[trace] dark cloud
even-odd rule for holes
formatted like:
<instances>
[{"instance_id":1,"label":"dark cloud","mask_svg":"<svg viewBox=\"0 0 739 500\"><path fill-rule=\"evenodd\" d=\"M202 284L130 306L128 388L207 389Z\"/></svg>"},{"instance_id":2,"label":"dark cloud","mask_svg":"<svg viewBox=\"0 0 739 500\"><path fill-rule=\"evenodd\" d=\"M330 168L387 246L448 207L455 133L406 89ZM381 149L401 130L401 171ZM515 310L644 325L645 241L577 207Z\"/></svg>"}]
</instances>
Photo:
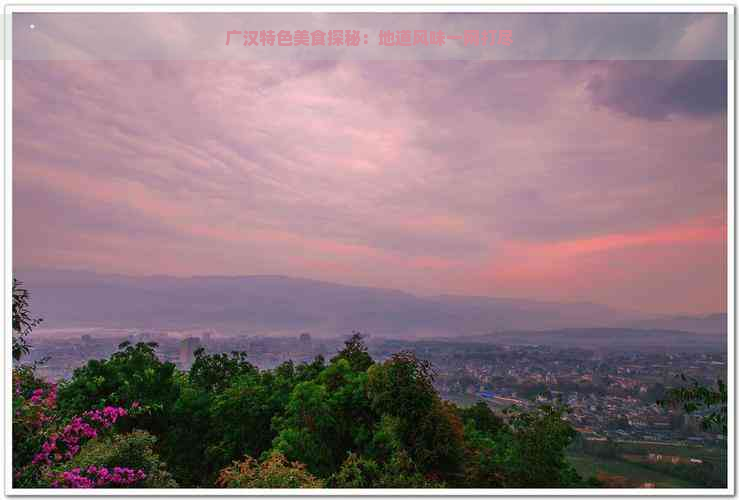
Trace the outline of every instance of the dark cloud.
<instances>
[{"instance_id":1,"label":"dark cloud","mask_svg":"<svg viewBox=\"0 0 739 500\"><path fill-rule=\"evenodd\" d=\"M604 72L595 74L588 82L587 87L595 104L633 116L651 120L663 120L674 114L694 116L706 116L725 113L727 108L727 63L723 61L636 61L609 63Z\"/></svg>"}]
</instances>

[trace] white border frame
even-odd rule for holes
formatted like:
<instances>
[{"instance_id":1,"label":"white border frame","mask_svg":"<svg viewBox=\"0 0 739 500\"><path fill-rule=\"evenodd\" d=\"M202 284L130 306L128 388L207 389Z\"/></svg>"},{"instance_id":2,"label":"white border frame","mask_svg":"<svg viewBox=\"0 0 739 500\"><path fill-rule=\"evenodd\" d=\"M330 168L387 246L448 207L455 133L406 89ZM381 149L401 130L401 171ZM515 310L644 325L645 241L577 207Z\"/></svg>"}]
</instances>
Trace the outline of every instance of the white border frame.
<instances>
[{"instance_id":1,"label":"white border frame","mask_svg":"<svg viewBox=\"0 0 739 500\"><path fill-rule=\"evenodd\" d=\"M4 233L4 323L6 332L12 332L12 306L10 293L12 282L12 117L12 14L34 12L83 12L106 13L129 12L162 12L185 13L216 12L432 12L601 13L727 13L727 69L728 73L727 128L728 137L727 166L727 208L728 212L727 241L727 308L728 328L727 333L728 428L727 451L728 483L725 489L694 488L656 489L437 489L217 489L213 488L60 490L12 488L12 449L9 445L12 434L12 382L9 372L12 365L12 335L5 335L3 366L5 463L3 469L4 494L8 496L331 496L341 497L364 496L573 496L735 496L735 354L735 248L735 83L735 8L731 5L683 5L679 4L637 5L622 4L618 5L499 5L468 3L457 5L446 2L406 0L403 4L382 3L376 4L361 3L351 4L329 0L315 6L302 0L292 3L281 0L274 4L259 3L238 5L127 4L105 5L91 3L67 5L61 2L36 5L5 5L4 14L4 165Z\"/></svg>"}]
</instances>

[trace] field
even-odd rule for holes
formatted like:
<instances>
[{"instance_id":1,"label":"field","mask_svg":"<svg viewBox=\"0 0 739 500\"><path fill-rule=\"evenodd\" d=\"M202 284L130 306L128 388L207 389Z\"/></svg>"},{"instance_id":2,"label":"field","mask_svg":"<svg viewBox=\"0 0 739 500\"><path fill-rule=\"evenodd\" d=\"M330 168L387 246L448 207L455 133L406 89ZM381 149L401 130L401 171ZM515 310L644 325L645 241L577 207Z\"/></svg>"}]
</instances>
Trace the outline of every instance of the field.
<instances>
[{"instance_id":1,"label":"field","mask_svg":"<svg viewBox=\"0 0 739 500\"><path fill-rule=\"evenodd\" d=\"M688 458L695 458L715 462L726 462L726 448L706 447L698 445L682 444L653 443L618 441L619 446L623 453L632 453L645 455L649 453L657 453L665 455L673 455Z\"/></svg>"},{"instance_id":2,"label":"field","mask_svg":"<svg viewBox=\"0 0 739 500\"><path fill-rule=\"evenodd\" d=\"M638 481L640 483L650 482L655 484L656 488L697 488L702 486L665 474L653 471L637 464L615 459L607 459L580 454L569 454L568 458L580 475L586 478L597 475L598 472L604 472L610 475L623 476L630 480Z\"/></svg>"}]
</instances>

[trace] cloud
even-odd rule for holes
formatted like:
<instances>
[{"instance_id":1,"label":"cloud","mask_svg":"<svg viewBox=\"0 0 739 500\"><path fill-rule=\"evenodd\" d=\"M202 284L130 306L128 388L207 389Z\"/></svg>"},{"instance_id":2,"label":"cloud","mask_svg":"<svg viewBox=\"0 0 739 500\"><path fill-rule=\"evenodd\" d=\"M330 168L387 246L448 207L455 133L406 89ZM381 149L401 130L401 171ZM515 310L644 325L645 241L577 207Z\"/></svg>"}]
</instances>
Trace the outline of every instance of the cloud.
<instances>
[{"instance_id":1,"label":"cloud","mask_svg":"<svg viewBox=\"0 0 739 500\"><path fill-rule=\"evenodd\" d=\"M415 13L409 12L363 13L26 13L14 13L13 46L14 60L276 60L476 60L579 61L603 60L727 60L727 15L720 13L457 13ZM358 30L367 36L368 43L355 47L340 46L246 47L235 41L225 46L226 32L230 30L299 30ZM465 46L463 42L450 40L443 46L388 47L379 45L380 30L427 30L462 36L465 30L512 30L514 42L509 46Z\"/></svg>"},{"instance_id":2,"label":"cloud","mask_svg":"<svg viewBox=\"0 0 739 500\"><path fill-rule=\"evenodd\" d=\"M678 269L706 266L704 277L693 272L693 287L670 290L657 300L639 297L640 306L663 310L683 308L691 297L706 310L723 308L717 276L726 271L726 260L712 260L726 243L721 238L698 242L679 237L664 245L637 245L645 235L661 235L697 220L709 232L726 225L726 119L705 103L685 104L679 76L698 71L692 62L424 61L86 61L14 61L14 266L86 269L127 274L285 274L347 283L399 288L416 292L544 296L549 299L596 300L628 307L627 287L650 287L655 279L668 279L650 271L662 251ZM555 256L584 242L608 243L606 252L588 252L563 258L557 272L546 273L549 251ZM629 75L665 80L668 91L654 90L639 98L625 82ZM607 276L599 290L572 276L580 262L589 275ZM649 116L628 114L629 98L640 100ZM529 273L488 273L491 261ZM632 266L627 278L611 270L614 262Z\"/></svg>"},{"instance_id":3,"label":"cloud","mask_svg":"<svg viewBox=\"0 0 739 500\"><path fill-rule=\"evenodd\" d=\"M723 61L693 61L679 62L655 61L653 62L612 62L605 66L604 72L595 74L589 81L587 87L591 94L595 104L623 112L632 116L653 120L662 120L676 114L698 116L725 114L727 110L727 63Z\"/></svg>"}]
</instances>

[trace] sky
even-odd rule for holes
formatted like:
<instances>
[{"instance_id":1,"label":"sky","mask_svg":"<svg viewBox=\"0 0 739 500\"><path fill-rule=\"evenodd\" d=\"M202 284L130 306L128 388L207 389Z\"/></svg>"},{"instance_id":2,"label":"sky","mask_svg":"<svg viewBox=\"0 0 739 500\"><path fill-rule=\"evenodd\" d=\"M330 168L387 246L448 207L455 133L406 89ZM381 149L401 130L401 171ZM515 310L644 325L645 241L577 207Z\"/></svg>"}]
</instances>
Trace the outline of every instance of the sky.
<instances>
[{"instance_id":1,"label":"sky","mask_svg":"<svg viewBox=\"0 0 739 500\"><path fill-rule=\"evenodd\" d=\"M726 62L706 60L616 61L582 60L90 60L61 58L57 60L15 60L13 66L13 259L15 269L74 269L133 275L240 275L273 274L403 290L424 295L441 293L591 302L643 312L703 314L726 310L727 242L727 161ZM696 32L705 21L697 17L684 30Z\"/></svg>"}]
</instances>

